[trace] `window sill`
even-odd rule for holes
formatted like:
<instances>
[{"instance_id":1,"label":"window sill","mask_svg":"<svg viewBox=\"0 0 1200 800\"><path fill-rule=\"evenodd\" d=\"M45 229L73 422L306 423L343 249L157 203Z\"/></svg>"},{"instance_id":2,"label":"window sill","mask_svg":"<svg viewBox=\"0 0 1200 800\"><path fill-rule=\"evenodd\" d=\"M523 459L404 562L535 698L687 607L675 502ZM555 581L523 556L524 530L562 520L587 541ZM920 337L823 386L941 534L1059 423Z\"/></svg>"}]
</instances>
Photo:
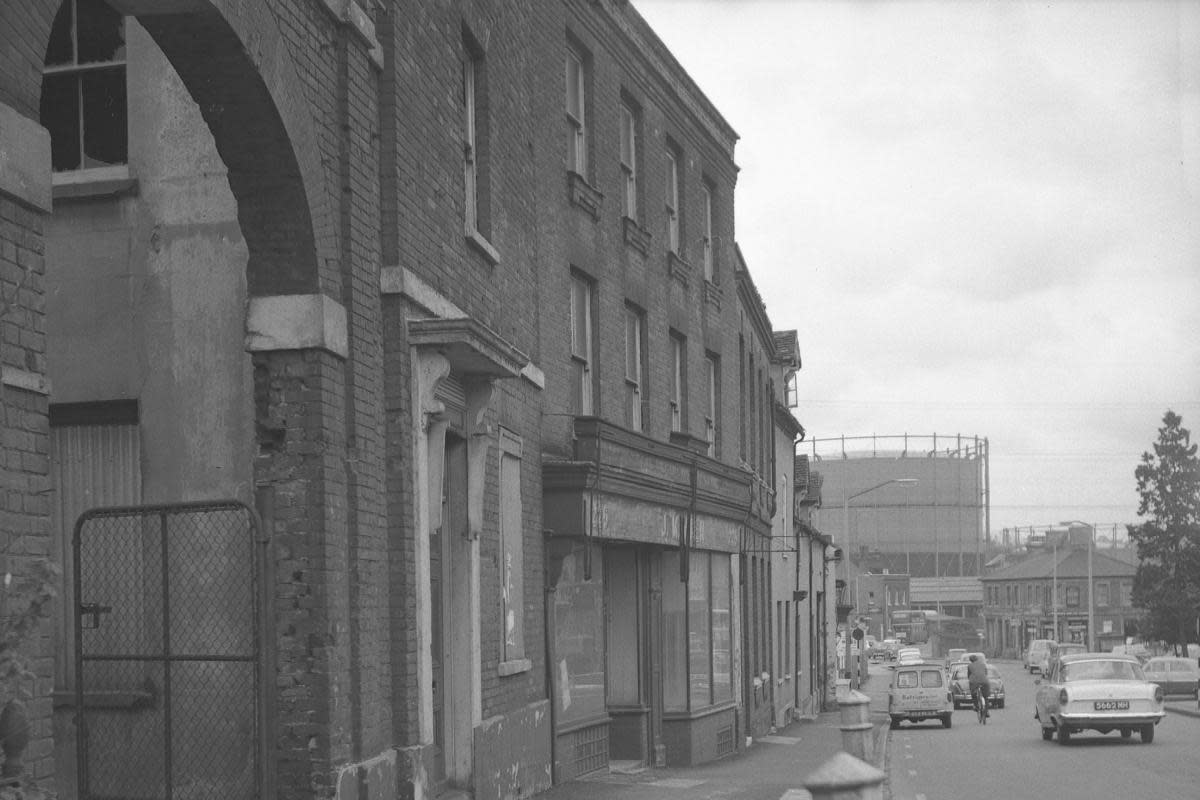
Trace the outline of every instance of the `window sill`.
<instances>
[{"instance_id":1,"label":"window sill","mask_svg":"<svg viewBox=\"0 0 1200 800\"><path fill-rule=\"evenodd\" d=\"M530 659L524 658L500 662L498 666L498 673L500 677L505 677L529 671L532 669L532 663Z\"/></svg>"},{"instance_id":2,"label":"window sill","mask_svg":"<svg viewBox=\"0 0 1200 800\"><path fill-rule=\"evenodd\" d=\"M112 198L128 195L136 195L138 190L138 180L131 173L127 164L116 166L55 173L52 176L52 198L56 201L63 201Z\"/></svg>"},{"instance_id":3,"label":"window sill","mask_svg":"<svg viewBox=\"0 0 1200 800\"><path fill-rule=\"evenodd\" d=\"M668 275L678 282L684 288L688 287L691 279L692 271L692 267L679 254L669 251L667 257Z\"/></svg>"},{"instance_id":4,"label":"window sill","mask_svg":"<svg viewBox=\"0 0 1200 800\"><path fill-rule=\"evenodd\" d=\"M645 230L633 219L629 217L623 217L622 219L624 238L625 243L637 251L643 256L648 255L651 238L651 234Z\"/></svg>"},{"instance_id":5,"label":"window sill","mask_svg":"<svg viewBox=\"0 0 1200 800\"><path fill-rule=\"evenodd\" d=\"M466 228L465 235L468 244L478 251L492 266L498 265L500 261L500 254L488 241L484 235L476 229L472 228Z\"/></svg>"},{"instance_id":6,"label":"window sill","mask_svg":"<svg viewBox=\"0 0 1200 800\"><path fill-rule=\"evenodd\" d=\"M603 194L589 184L584 177L574 172L568 172L568 193L571 203L586 211L595 221L599 220L601 206L603 199Z\"/></svg>"}]
</instances>

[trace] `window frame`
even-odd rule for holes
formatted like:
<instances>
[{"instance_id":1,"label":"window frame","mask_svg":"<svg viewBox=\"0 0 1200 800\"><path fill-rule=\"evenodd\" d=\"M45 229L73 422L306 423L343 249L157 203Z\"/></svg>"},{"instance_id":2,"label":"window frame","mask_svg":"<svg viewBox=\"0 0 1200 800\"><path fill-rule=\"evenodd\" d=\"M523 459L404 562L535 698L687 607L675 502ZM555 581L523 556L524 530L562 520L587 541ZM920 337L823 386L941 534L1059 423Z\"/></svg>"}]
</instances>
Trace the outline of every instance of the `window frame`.
<instances>
[{"instance_id":1,"label":"window frame","mask_svg":"<svg viewBox=\"0 0 1200 800\"><path fill-rule=\"evenodd\" d=\"M669 141L666 150L665 187L665 194L664 203L667 227L667 243L668 251L677 256L682 257L681 193L680 189L681 179L681 173L680 164L681 156L677 147Z\"/></svg>"},{"instance_id":2,"label":"window frame","mask_svg":"<svg viewBox=\"0 0 1200 800\"><path fill-rule=\"evenodd\" d=\"M642 309L627 301L624 312L625 352L625 410L627 426L632 430L645 431L647 415L645 409L647 398L645 379L648 369L646 345L646 314Z\"/></svg>"},{"instance_id":3,"label":"window frame","mask_svg":"<svg viewBox=\"0 0 1200 800\"><path fill-rule=\"evenodd\" d=\"M578 370L578 384L571 388L571 400L573 412L581 416L590 416L596 412L595 391L594 349L595 343L594 321L595 283L582 273L572 270L571 275L570 302L570 359L572 366L572 376ZM584 318L577 317L581 312ZM583 341L579 341L581 333Z\"/></svg>"},{"instance_id":4,"label":"window frame","mask_svg":"<svg viewBox=\"0 0 1200 800\"><path fill-rule=\"evenodd\" d=\"M705 179L702 183L702 217L703 233L702 240L703 260L703 277L706 282L714 285L717 281L717 271L715 247L715 237L713 224L714 212L714 195L715 189L711 181Z\"/></svg>"},{"instance_id":5,"label":"window frame","mask_svg":"<svg viewBox=\"0 0 1200 800\"><path fill-rule=\"evenodd\" d=\"M686 432L688 428L687 423L686 391L687 377L686 360L687 345L686 338L681 333L672 329L669 334L671 352L670 369L670 393L668 405L671 418L671 424L670 431L675 432Z\"/></svg>"},{"instance_id":6,"label":"window frame","mask_svg":"<svg viewBox=\"0 0 1200 800\"><path fill-rule=\"evenodd\" d=\"M524 525L523 439L513 431L500 426L498 438L498 491L500 495L499 510L500 592L501 674L510 674L531 669L531 662L526 658L524 617L526 609L524 542ZM506 495L506 480L509 469L515 469L515 519L509 518L511 498ZM509 522L515 522L515 530L509 530Z\"/></svg>"},{"instance_id":7,"label":"window frame","mask_svg":"<svg viewBox=\"0 0 1200 800\"><path fill-rule=\"evenodd\" d=\"M641 111L633 102L623 97L620 106L621 139L619 161L623 178L622 207L623 216L635 222L640 222L640 177L639 162L641 147Z\"/></svg>"},{"instance_id":8,"label":"window frame","mask_svg":"<svg viewBox=\"0 0 1200 800\"><path fill-rule=\"evenodd\" d=\"M719 456L718 442L720 398L720 357L713 353L707 351L705 355L707 392L707 412L705 418L705 432L708 443L708 456L715 458Z\"/></svg>"},{"instance_id":9,"label":"window frame","mask_svg":"<svg viewBox=\"0 0 1200 800\"><path fill-rule=\"evenodd\" d=\"M585 179L589 178L590 159L589 155L590 139L588 125L588 93L589 59L584 49L574 42L568 42L565 66L566 95L565 102L565 113L568 129L567 170Z\"/></svg>"},{"instance_id":10,"label":"window frame","mask_svg":"<svg viewBox=\"0 0 1200 800\"><path fill-rule=\"evenodd\" d=\"M70 8L70 34L71 63L42 63L42 92L44 96L46 78L72 77L76 104L73 136L77 147L78 166L59 170L53 169L54 147L53 142L55 125L44 122L39 109L39 120L51 135L52 184L67 184L98 180L124 179L129 177L129 157L128 28L125 18L103 3L119 20L120 41L117 50L119 57L100 60L80 62L79 23L78 0L62 0L54 21L55 25L65 9ZM123 94L123 106L118 110L124 129L124 161L88 166L85 89L83 76L90 74L94 75L107 71L119 71Z\"/></svg>"}]
</instances>

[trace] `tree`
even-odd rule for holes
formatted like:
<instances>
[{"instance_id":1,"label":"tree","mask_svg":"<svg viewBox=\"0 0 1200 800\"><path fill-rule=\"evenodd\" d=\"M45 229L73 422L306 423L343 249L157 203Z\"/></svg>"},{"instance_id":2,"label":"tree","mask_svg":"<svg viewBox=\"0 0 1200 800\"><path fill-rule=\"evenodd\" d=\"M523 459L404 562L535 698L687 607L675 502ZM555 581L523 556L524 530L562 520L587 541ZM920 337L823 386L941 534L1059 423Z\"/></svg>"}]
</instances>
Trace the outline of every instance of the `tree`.
<instances>
[{"instance_id":1,"label":"tree","mask_svg":"<svg viewBox=\"0 0 1200 800\"><path fill-rule=\"evenodd\" d=\"M1135 472L1139 497L1138 516L1147 520L1140 524L1128 526L1130 537L1136 544L1139 563L1134 583L1133 602L1147 612L1142 634L1174 644L1184 644L1198 639L1197 622L1200 617L1200 459L1180 416L1169 410L1165 413L1153 454L1145 452Z\"/></svg>"}]
</instances>

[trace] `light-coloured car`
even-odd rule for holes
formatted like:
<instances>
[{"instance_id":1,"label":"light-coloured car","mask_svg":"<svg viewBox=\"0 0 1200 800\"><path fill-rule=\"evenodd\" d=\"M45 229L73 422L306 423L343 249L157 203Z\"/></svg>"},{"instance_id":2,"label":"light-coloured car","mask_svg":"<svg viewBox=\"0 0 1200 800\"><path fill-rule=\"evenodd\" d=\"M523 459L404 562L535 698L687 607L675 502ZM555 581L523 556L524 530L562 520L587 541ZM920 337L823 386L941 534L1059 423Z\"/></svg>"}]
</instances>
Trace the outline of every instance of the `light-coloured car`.
<instances>
[{"instance_id":1,"label":"light-coloured car","mask_svg":"<svg viewBox=\"0 0 1200 800\"><path fill-rule=\"evenodd\" d=\"M1032 673L1034 670L1040 671L1042 662L1047 656L1051 645L1055 641L1048 639L1034 639L1030 643L1023 656L1023 665L1026 670Z\"/></svg>"},{"instance_id":2,"label":"light-coloured car","mask_svg":"<svg viewBox=\"0 0 1200 800\"><path fill-rule=\"evenodd\" d=\"M953 701L945 680L945 670L940 664L923 662L909 665L897 665L892 673L888 699L888 709L892 729L899 728L902 721L920 722L937 718L946 729L952 726Z\"/></svg>"},{"instance_id":3,"label":"light-coloured car","mask_svg":"<svg viewBox=\"0 0 1200 800\"><path fill-rule=\"evenodd\" d=\"M919 649L915 647L903 647L899 649L897 656L897 665L899 666L915 664L923 661L923 657Z\"/></svg>"},{"instance_id":4,"label":"light-coloured car","mask_svg":"<svg viewBox=\"0 0 1200 800\"><path fill-rule=\"evenodd\" d=\"M951 665L957 662L966 660L966 650L962 648L952 648L947 651L947 655L945 661L947 669L949 669Z\"/></svg>"},{"instance_id":5,"label":"light-coloured car","mask_svg":"<svg viewBox=\"0 0 1200 800\"><path fill-rule=\"evenodd\" d=\"M1148 681L1137 659L1131 656L1096 653L1065 655L1052 662L1049 674L1036 680L1035 713L1044 741L1057 737L1060 744L1067 744L1075 732L1094 730L1104 734L1116 730L1126 739L1136 730L1145 744L1154 740L1155 727L1165 716L1162 687Z\"/></svg>"},{"instance_id":6,"label":"light-coloured car","mask_svg":"<svg viewBox=\"0 0 1200 800\"><path fill-rule=\"evenodd\" d=\"M1147 679L1161 687L1166 695L1188 695L1200 702L1200 667L1194 659L1181 657L1159 656L1148 659L1143 668Z\"/></svg>"}]
</instances>

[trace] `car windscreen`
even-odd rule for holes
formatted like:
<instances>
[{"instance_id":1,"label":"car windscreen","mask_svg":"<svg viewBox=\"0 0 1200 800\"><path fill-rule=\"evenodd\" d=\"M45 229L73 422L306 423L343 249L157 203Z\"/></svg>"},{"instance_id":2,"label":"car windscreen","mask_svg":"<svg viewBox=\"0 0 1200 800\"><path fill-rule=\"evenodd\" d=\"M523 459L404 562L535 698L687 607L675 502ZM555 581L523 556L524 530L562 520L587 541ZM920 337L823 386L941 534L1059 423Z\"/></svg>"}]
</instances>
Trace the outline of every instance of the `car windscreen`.
<instances>
[{"instance_id":1,"label":"car windscreen","mask_svg":"<svg viewBox=\"0 0 1200 800\"><path fill-rule=\"evenodd\" d=\"M1144 680L1144 675L1139 665L1132 662L1113 660L1092 660L1073 662L1061 665L1060 676L1061 681L1094 680Z\"/></svg>"}]
</instances>

